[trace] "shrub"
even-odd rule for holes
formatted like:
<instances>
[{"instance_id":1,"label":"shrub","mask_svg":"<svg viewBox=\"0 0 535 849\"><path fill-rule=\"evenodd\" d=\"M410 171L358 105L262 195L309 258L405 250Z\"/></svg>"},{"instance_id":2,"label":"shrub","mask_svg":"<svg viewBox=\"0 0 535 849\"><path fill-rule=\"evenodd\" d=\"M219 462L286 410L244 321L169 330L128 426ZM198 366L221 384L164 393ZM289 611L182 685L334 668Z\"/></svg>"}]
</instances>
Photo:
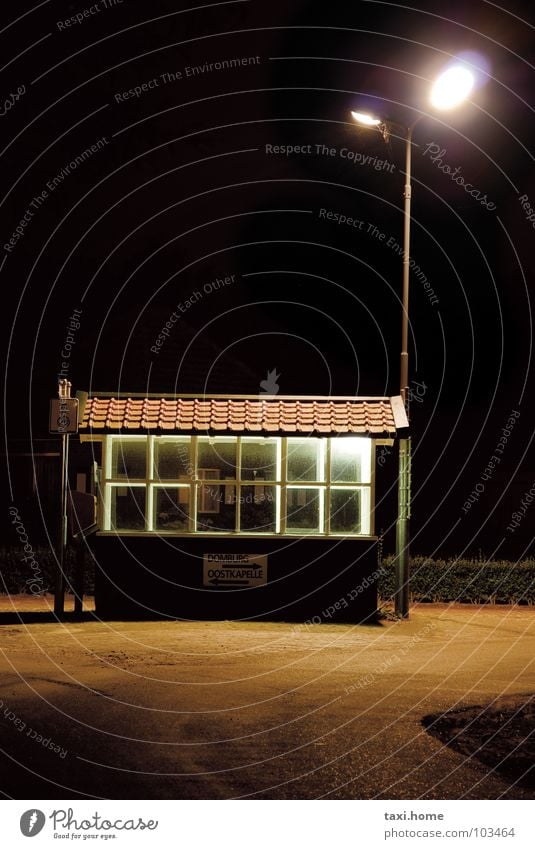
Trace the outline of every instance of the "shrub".
<instances>
[{"instance_id":1,"label":"shrub","mask_svg":"<svg viewBox=\"0 0 535 849\"><path fill-rule=\"evenodd\" d=\"M410 601L427 602L450 602L454 601L477 604L535 604L535 559L516 562L502 560L486 561L482 558L476 559L453 558L446 560L418 556L410 559ZM394 556L385 556L382 561L384 572L379 581L379 593L382 601L392 600L395 590Z\"/></svg>"},{"instance_id":2,"label":"shrub","mask_svg":"<svg viewBox=\"0 0 535 849\"><path fill-rule=\"evenodd\" d=\"M56 570L56 560L54 552L49 548L42 546L37 546L33 549L34 561L40 570L30 568L30 562L23 560L24 552L21 548L0 547L0 593L31 593L30 585L33 579L39 578L33 583L41 588L43 592L54 593ZM68 583L73 578L76 555L76 550L69 546L66 551L65 564L65 572L67 580L67 591L70 591ZM92 562L90 558L86 553L84 574L85 582L85 593L89 594L93 592L94 584Z\"/></svg>"}]
</instances>

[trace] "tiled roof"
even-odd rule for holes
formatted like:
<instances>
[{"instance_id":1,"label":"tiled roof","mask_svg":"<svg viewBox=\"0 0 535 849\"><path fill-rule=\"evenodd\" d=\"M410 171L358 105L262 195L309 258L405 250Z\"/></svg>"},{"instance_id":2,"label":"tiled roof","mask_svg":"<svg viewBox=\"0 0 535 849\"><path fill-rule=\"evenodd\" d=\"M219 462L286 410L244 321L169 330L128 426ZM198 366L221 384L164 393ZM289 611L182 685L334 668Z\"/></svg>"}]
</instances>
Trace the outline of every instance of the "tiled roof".
<instances>
[{"instance_id":1,"label":"tiled roof","mask_svg":"<svg viewBox=\"0 0 535 849\"><path fill-rule=\"evenodd\" d=\"M253 433L286 435L297 434L321 435L350 434L391 437L400 429L408 427L401 398L367 397L311 397L267 396L189 397L165 398L89 398L86 402L80 427L80 432L118 432L203 433L236 434Z\"/></svg>"}]
</instances>

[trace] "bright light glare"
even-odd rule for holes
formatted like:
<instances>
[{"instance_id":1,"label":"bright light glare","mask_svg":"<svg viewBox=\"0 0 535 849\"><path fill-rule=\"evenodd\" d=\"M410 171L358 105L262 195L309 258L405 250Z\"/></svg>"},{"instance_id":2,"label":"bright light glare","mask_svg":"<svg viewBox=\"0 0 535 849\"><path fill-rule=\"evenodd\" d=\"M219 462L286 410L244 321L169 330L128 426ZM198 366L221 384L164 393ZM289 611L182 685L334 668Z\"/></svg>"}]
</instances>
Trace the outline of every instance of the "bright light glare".
<instances>
[{"instance_id":1,"label":"bright light glare","mask_svg":"<svg viewBox=\"0 0 535 849\"><path fill-rule=\"evenodd\" d=\"M352 111L351 114L354 120L363 125L368 126L378 126L381 122L381 120L369 114Z\"/></svg>"},{"instance_id":2,"label":"bright light glare","mask_svg":"<svg viewBox=\"0 0 535 849\"><path fill-rule=\"evenodd\" d=\"M353 457L356 454L364 453L369 446L369 439L362 437L343 437L339 438L333 438L332 443L335 448L337 456L347 458Z\"/></svg>"},{"instance_id":3,"label":"bright light glare","mask_svg":"<svg viewBox=\"0 0 535 849\"><path fill-rule=\"evenodd\" d=\"M431 93L431 102L434 107L438 109L448 110L457 106L467 98L474 85L475 80L473 74L466 67L460 66L454 66L449 68L440 75L433 85Z\"/></svg>"}]
</instances>

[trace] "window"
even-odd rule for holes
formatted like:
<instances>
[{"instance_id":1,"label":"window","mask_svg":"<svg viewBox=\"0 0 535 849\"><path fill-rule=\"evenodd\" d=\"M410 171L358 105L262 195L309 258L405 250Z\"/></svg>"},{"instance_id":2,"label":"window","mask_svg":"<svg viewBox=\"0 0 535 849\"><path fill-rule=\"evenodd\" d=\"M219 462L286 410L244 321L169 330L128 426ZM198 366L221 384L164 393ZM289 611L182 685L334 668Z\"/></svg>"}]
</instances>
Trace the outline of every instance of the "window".
<instances>
[{"instance_id":1,"label":"window","mask_svg":"<svg viewBox=\"0 0 535 849\"><path fill-rule=\"evenodd\" d=\"M371 453L369 449L369 440L365 438L356 438L352 437L342 438L331 438L331 481L342 482L354 482L371 483Z\"/></svg>"},{"instance_id":2,"label":"window","mask_svg":"<svg viewBox=\"0 0 535 849\"><path fill-rule=\"evenodd\" d=\"M161 481L174 480L185 481L191 479L193 472L193 467L190 448L192 441L188 438L170 438L160 437L154 440L154 477Z\"/></svg>"},{"instance_id":3,"label":"window","mask_svg":"<svg viewBox=\"0 0 535 849\"><path fill-rule=\"evenodd\" d=\"M220 503L219 498L220 494L219 487L214 483L199 486L198 493L198 512L203 513L216 513L220 512L219 507ZM199 469L199 478L202 480L209 480L214 481L219 478L219 469Z\"/></svg>"},{"instance_id":4,"label":"window","mask_svg":"<svg viewBox=\"0 0 535 849\"><path fill-rule=\"evenodd\" d=\"M280 479L280 438L264 439L244 437L241 440L241 479L245 481L252 481L263 480L276 481Z\"/></svg>"},{"instance_id":5,"label":"window","mask_svg":"<svg viewBox=\"0 0 535 849\"><path fill-rule=\"evenodd\" d=\"M280 498L278 486L242 486L240 497L240 531L250 533L277 533L277 505Z\"/></svg>"},{"instance_id":6,"label":"window","mask_svg":"<svg viewBox=\"0 0 535 849\"><path fill-rule=\"evenodd\" d=\"M208 534L262 534L368 536L372 533L372 440L359 437L315 438L293 437L257 437L117 436L106 439L103 491L104 529L121 533Z\"/></svg>"},{"instance_id":7,"label":"window","mask_svg":"<svg viewBox=\"0 0 535 849\"><path fill-rule=\"evenodd\" d=\"M292 487L289 486L287 492L287 532L294 533L323 533L323 511L324 489L320 488Z\"/></svg>"},{"instance_id":8,"label":"window","mask_svg":"<svg viewBox=\"0 0 535 849\"><path fill-rule=\"evenodd\" d=\"M154 503L153 513L154 517L154 529L158 531L188 531L190 520L189 502L190 498L188 486L176 486L174 487L154 487L153 491Z\"/></svg>"},{"instance_id":9,"label":"window","mask_svg":"<svg viewBox=\"0 0 535 849\"><path fill-rule=\"evenodd\" d=\"M110 508L111 516L110 523L111 529L118 531L128 531L133 530L144 531L146 526L145 518L146 512L146 491L144 487L140 486L118 486L110 488Z\"/></svg>"},{"instance_id":10,"label":"window","mask_svg":"<svg viewBox=\"0 0 535 849\"><path fill-rule=\"evenodd\" d=\"M361 533L361 491L357 489L347 488L338 488L334 487L331 489L330 506L330 533L357 534Z\"/></svg>"},{"instance_id":11,"label":"window","mask_svg":"<svg viewBox=\"0 0 535 849\"><path fill-rule=\"evenodd\" d=\"M218 437L218 438L198 437L198 467L199 471L210 470L219 472L213 477L222 479L226 478L236 480L236 472L237 438ZM209 478L204 473L203 478Z\"/></svg>"},{"instance_id":12,"label":"window","mask_svg":"<svg viewBox=\"0 0 535 849\"><path fill-rule=\"evenodd\" d=\"M236 520L236 487L228 484L222 485L211 483L201 485L198 489L197 520L197 530L201 531L224 532L235 532Z\"/></svg>"},{"instance_id":13,"label":"window","mask_svg":"<svg viewBox=\"0 0 535 849\"><path fill-rule=\"evenodd\" d=\"M146 467L146 439L120 439L113 441L112 455L111 459L112 467L112 477L116 479L145 479L146 475L145 471Z\"/></svg>"},{"instance_id":14,"label":"window","mask_svg":"<svg viewBox=\"0 0 535 849\"><path fill-rule=\"evenodd\" d=\"M301 440L290 438L287 441L287 479L290 481L325 481L324 456L324 440L314 439Z\"/></svg>"}]
</instances>

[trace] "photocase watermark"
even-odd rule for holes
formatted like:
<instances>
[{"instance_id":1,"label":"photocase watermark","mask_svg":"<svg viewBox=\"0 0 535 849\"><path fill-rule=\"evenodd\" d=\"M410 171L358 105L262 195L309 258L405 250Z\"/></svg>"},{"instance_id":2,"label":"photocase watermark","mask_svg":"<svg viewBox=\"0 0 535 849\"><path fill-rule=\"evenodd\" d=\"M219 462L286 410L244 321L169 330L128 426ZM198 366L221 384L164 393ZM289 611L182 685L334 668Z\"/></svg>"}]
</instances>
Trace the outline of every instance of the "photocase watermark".
<instances>
[{"instance_id":1,"label":"photocase watermark","mask_svg":"<svg viewBox=\"0 0 535 849\"><path fill-rule=\"evenodd\" d=\"M6 721L11 722L15 729L29 739L56 754L58 754L61 759L65 759L69 751L53 741L52 737L46 737L30 726L24 721L0 699L0 713Z\"/></svg>"},{"instance_id":2,"label":"photocase watermark","mask_svg":"<svg viewBox=\"0 0 535 849\"><path fill-rule=\"evenodd\" d=\"M11 92L4 100L0 108L0 117L4 117L11 111L21 98L25 95L26 91L26 86L22 84L18 86L15 92Z\"/></svg>"},{"instance_id":3,"label":"photocase watermark","mask_svg":"<svg viewBox=\"0 0 535 849\"><path fill-rule=\"evenodd\" d=\"M154 90L178 82L202 75L225 70L230 70L253 65L259 65L262 61L260 56L233 57L212 62L205 62L200 65L186 66L182 68L164 72L127 90L114 93L114 100L118 104L137 99Z\"/></svg>"},{"instance_id":4,"label":"photocase watermark","mask_svg":"<svg viewBox=\"0 0 535 849\"><path fill-rule=\"evenodd\" d=\"M355 166L369 167L376 171L385 171L391 175L395 168L395 164L383 159L345 147L339 148L321 143L295 144L273 144L265 143L265 154L288 157L299 155L322 156L330 158L339 158L349 161Z\"/></svg>"},{"instance_id":5,"label":"photocase watermark","mask_svg":"<svg viewBox=\"0 0 535 849\"><path fill-rule=\"evenodd\" d=\"M69 176L88 159L98 152L109 143L108 137L103 136L75 157L68 163L62 167L60 171L45 184L47 188L38 193L33 197L8 241L3 246L6 253L11 253L15 248L20 240L25 236L28 227L37 212L47 202L51 195L63 182Z\"/></svg>"},{"instance_id":6,"label":"photocase watermark","mask_svg":"<svg viewBox=\"0 0 535 849\"><path fill-rule=\"evenodd\" d=\"M76 343L76 334L81 325L80 318L83 310L75 308L69 318L65 336L60 356L61 357L60 368L57 376L58 382L63 379L67 379L70 367L70 359L72 355L73 347Z\"/></svg>"},{"instance_id":7,"label":"photocase watermark","mask_svg":"<svg viewBox=\"0 0 535 849\"><path fill-rule=\"evenodd\" d=\"M276 395L279 391L278 379L280 378L280 373L277 372L275 368L271 370L268 370L266 378L260 381L260 395Z\"/></svg>"},{"instance_id":8,"label":"photocase watermark","mask_svg":"<svg viewBox=\"0 0 535 849\"><path fill-rule=\"evenodd\" d=\"M424 157L429 155L430 161L468 194L476 200L485 208L493 212L496 208L496 204L488 200L487 195L482 193L470 183L466 182L464 176L461 175L461 166L451 167L448 163L444 162L444 158L447 154L447 150L434 142L428 142L422 154Z\"/></svg>"},{"instance_id":9,"label":"photocase watermark","mask_svg":"<svg viewBox=\"0 0 535 849\"><path fill-rule=\"evenodd\" d=\"M402 648L391 655L372 671L360 677L354 682L345 688L345 695L349 695L359 689L364 689L377 681L380 676L391 670L393 666L400 663L405 656L417 645L423 641L427 636L431 632L437 628L436 622L431 622L410 638Z\"/></svg>"},{"instance_id":10,"label":"photocase watermark","mask_svg":"<svg viewBox=\"0 0 535 849\"><path fill-rule=\"evenodd\" d=\"M36 559L33 548L29 540L28 535L17 508L13 506L9 508L9 512L12 518L12 523L19 538L21 544L23 545L25 554L20 559L25 563L29 563L29 567L33 573L31 577L26 580L25 584L33 595L42 595L48 591L48 587L45 587L42 571Z\"/></svg>"},{"instance_id":11,"label":"photocase watermark","mask_svg":"<svg viewBox=\"0 0 535 849\"><path fill-rule=\"evenodd\" d=\"M149 350L158 355L161 349L169 337L174 326L180 319L186 313L206 296L232 285L237 277L234 273L214 280L205 284L202 289L196 289L185 299L177 304L176 310L171 313L167 322L161 329L153 345Z\"/></svg>"},{"instance_id":12,"label":"photocase watermark","mask_svg":"<svg viewBox=\"0 0 535 849\"><path fill-rule=\"evenodd\" d=\"M84 23L89 19L100 13L124 4L125 0L96 0L98 1L69 18L61 20L56 22L57 29L62 32L69 29L74 26L80 25Z\"/></svg>"},{"instance_id":13,"label":"photocase watermark","mask_svg":"<svg viewBox=\"0 0 535 849\"><path fill-rule=\"evenodd\" d=\"M299 633L313 626L322 624L327 620L332 619L338 613L349 607L350 603L356 600L365 590L374 585L381 576L386 574L387 570L383 567L379 567L360 582L331 605L326 608L319 614L292 628L292 633Z\"/></svg>"},{"instance_id":14,"label":"photocase watermark","mask_svg":"<svg viewBox=\"0 0 535 849\"><path fill-rule=\"evenodd\" d=\"M20 821L20 829L23 835L27 837L33 837L40 833L46 822L46 818L44 813L38 809L31 809L22 814Z\"/></svg>"},{"instance_id":15,"label":"photocase watermark","mask_svg":"<svg viewBox=\"0 0 535 849\"><path fill-rule=\"evenodd\" d=\"M89 818L75 818L73 808L54 810L49 817L52 821L55 837L67 837L70 833L70 838L81 837L75 832L89 832L93 831L108 833L99 835L103 838L116 837L114 831L143 831L147 830L154 831L159 825L158 820L145 820L140 817L136 818L110 820L96 812ZM63 835L55 833L60 829L66 830L68 834ZM84 834L83 837L96 837L97 835L88 835Z\"/></svg>"},{"instance_id":16,"label":"photocase watermark","mask_svg":"<svg viewBox=\"0 0 535 849\"><path fill-rule=\"evenodd\" d=\"M154 831L159 827L159 821L151 819L145 821L142 817L120 818L110 819L96 811L88 817L81 816L77 818L72 807L68 809L55 809L48 815L54 834L54 838L75 840L79 839L84 842L89 839L98 839L107 840L116 839L119 835L115 832ZM25 837L32 837L38 834L46 824L47 817L44 812L36 808L30 808L21 815L20 822L20 830Z\"/></svg>"},{"instance_id":17,"label":"photocase watermark","mask_svg":"<svg viewBox=\"0 0 535 849\"><path fill-rule=\"evenodd\" d=\"M507 530L512 533L519 527L528 510L535 499L535 481L530 489L525 492L521 500L520 505L517 509L511 516L511 521L507 527Z\"/></svg>"},{"instance_id":18,"label":"photocase watermark","mask_svg":"<svg viewBox=\"0 0 535 849\"><path fill-rule=\"evenodd\" d=\"M408 389L407 395L409 406L414 402L419 403L423 403L428 387L424 381L420 381L412 380ZM381 467L385 465L387 459L392 453L392 449L388 446L381 446L381 450L377 453L377 465Z\"/></svg>"},{"instance_id":19,"label":"photocase watermark","mask_svg":"<svg viewBox=\"0 0 535 849\"><path fill-rule=\"evenodd\" d=\"M505 448L510 437L513 429L520 415L520 411L512 410L505 425L501 430L501 435L487 464L480 476L480 479L466 500L462 508L465 516L475 502L476 504L485 490L485 483L489 481L493 476L504 452Z\"/></svg>"}]
</instances>

